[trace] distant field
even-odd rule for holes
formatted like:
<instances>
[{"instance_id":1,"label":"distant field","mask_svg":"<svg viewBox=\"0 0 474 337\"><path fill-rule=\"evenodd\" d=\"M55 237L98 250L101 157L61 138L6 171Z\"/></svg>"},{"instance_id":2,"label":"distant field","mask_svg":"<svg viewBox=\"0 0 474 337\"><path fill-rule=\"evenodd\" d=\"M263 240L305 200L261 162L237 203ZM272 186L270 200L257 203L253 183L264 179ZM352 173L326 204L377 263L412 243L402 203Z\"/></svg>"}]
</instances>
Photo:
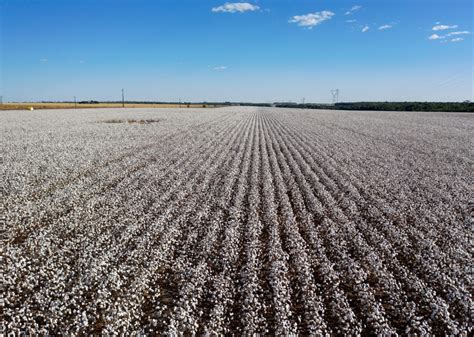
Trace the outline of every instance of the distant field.
<instances>
[{"instance_id":1,"label":"distant field","mask_svg":"<svg viewBox=\"0 0 474 337\"><path fill-rule=\"evenodd\" d=\"M0 105L0 110L28 110L32 107L35 109L72 109L76 107L74 103L4 103ZM181 107L184 108L198 108L205 107L209 108L216 107L215 105L211 105L207 104L203 106L203 104L184 104L159 104L137 103L126 103L125 106L127 108L177 108ZM77 109L90 108L121 108L123 104L117 103L81 104L77 103Z\"/></svg>"},{"instance_id":2,"label":"distant field","mask_svg":"<svg viewBox=\"0 0 474 337\"><path fill-rule=\"evenodd\" d=\"M472 335L473 298L472 245L474 238L469 207L472 199L472 139L474 119L467 113L375 112L230 107L217 109L117 109L45 110L40 113L25 111L6 111L0 114L3 169L2 185L3 193L4 240L0 253L4 260L2 289L5 336L19 336L21 331L30 331L29 335L252 335L397 336L414 335Z\"/></svg>"}]
</instances>

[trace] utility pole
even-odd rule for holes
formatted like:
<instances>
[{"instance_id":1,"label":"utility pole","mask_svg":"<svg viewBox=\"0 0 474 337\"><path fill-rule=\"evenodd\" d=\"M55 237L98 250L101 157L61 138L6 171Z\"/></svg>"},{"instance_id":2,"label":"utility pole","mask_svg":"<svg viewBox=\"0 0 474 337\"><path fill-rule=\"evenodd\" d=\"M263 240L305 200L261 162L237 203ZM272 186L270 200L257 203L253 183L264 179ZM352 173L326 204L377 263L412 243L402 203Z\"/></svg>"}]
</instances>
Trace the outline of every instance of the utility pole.
<instances>
[{"instance_id":1,"label":"utility pole","mask_svg":"<svg viewBox=\"0 0 474 337\"><path fill-rule=\"evenodd\" d=\"M75 110L77 107L77 105L76 96L74 96L74 104Z\"/></svg>"},{"instance_id":2,"label":"utility pole","mask_svg":"<svg viewBox=\"0 0 474 337\"><path fill-rule=\"evenodd\" d=\"M333 89L331 90L332 98L332 103L334 104L338 103L339 97L339 89Z\"/></svg>"},{"instance_id":3,"label":"utility pole","mask_svg":"<svg viewBox=\"0 0 474 337\"><path fill-rule=\"evenodd\" d=\"M123 88L121 89L122 95L122 106L124 109L124 89Z\"/></svg>"}]
</instances>

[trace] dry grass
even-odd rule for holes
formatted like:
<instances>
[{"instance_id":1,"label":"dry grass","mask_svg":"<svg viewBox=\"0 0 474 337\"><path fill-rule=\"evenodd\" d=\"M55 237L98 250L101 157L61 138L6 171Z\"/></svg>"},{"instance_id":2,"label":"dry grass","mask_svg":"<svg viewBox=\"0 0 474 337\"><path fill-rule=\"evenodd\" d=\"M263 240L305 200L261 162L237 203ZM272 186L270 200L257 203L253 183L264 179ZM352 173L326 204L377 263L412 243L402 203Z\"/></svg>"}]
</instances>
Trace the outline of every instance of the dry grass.
<instances>
[{"instance_id":1,"label":"dry grass","mask_svg":"<svg viewBox=\"0 0 474 337\"><path fill-rule=\"evenodd\" d=\"M75 109L75 103L4 103L0 105L0 110L30 110L30 108L37 109ZM128 104L125 104L125 108L180 108L200 108L204 107L209 108L217 107L216 105L202 104L162 104L140 103L138 104L132 103ZM77 104L77 109L92 108L122 108L122 103L99 103L97 104Z\"/></svg>"}]
</instances>

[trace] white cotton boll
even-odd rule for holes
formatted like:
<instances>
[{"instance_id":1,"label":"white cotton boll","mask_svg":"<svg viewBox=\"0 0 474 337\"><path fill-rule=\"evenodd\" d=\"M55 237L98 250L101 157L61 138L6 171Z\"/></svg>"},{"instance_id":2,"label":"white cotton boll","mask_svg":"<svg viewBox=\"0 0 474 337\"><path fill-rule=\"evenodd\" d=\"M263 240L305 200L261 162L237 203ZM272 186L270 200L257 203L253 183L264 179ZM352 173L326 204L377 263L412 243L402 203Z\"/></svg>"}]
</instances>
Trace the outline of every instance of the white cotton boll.
<instances>
[{"instance_id":1,"label":"white cotton boll","mask_svg":"<svg viewBox=\"0 0 474 337\"><path fill-rule=\"evenodd\" d=\"M83 311L81 315L81 321L84 326L87 326L88 324L88 319L86 311Z\"/></svg>"}]
</instances>

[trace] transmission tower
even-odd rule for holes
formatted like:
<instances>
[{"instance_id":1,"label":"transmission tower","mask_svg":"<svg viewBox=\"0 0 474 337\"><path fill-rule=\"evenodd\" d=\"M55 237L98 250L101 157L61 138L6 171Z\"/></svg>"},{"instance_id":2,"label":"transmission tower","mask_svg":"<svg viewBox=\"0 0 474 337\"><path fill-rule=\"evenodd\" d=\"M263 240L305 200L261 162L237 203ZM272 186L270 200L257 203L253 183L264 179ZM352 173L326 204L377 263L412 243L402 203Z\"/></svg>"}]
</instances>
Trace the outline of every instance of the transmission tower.
<instances>
[{"instance_id":1,"label":"transmission tower","mask_svg":"<svg viewBox=\"0 0 474 337\"><path fill-rule=\"evenodd\" d=\"M333 104L338 103L339 97L339 89L333 89L329 92L331 92L332 98L332 102Z\"/></svg>"}]
</instances>

